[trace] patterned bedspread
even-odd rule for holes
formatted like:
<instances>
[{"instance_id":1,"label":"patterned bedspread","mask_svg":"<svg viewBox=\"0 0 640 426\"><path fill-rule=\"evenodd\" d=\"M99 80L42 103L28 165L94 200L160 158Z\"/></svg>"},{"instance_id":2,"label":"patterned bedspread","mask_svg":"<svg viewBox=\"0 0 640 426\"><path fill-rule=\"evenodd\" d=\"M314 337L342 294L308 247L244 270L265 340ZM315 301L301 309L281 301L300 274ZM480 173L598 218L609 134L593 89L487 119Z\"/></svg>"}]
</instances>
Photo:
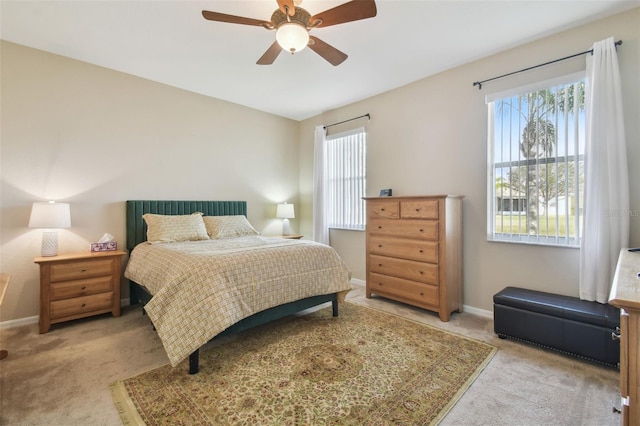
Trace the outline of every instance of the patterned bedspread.
<instances>
[{"instance_id":1,"label":"patterned bedspread","mask_svg":"<svg viewBox=\"0 0 640 426\"><path fill-rule=\"evenodd\" d=\"M147 288L153 296L145 308L162 341L172 366L176 365L190 354L228 327L253 314L275 306L313 296L350 290L350 272L333 248L315 242L258 236L237 237L239 238L155 244L141 243L132 251L125 273L125 277Z\"/></svg>"}]
</instances>

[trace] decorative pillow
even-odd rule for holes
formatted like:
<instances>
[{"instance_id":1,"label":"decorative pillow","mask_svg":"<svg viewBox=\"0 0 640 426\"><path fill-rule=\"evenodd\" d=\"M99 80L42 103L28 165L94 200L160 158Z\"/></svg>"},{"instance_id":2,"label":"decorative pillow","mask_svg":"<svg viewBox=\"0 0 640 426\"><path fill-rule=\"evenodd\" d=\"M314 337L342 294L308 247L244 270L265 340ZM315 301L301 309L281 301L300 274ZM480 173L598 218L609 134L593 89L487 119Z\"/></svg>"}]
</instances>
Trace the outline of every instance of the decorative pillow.
<instances>
[{"instance_id":1,"label":"decorative pillow","mask_svg":"<svg viewBox=\"0 0 640 426\"><path fill-rule=\"evenodd\" d=\"M202 213L196 213L189 215L170 215L144 214L143 217L147 225L147 241L153 244L157 243L170 242L204 240L209 239L205 225L203 220Z\"/></svg>"},{"instance_id":2,"label":"decorative pillow","mask_svg":"<svg viewBox=\"0 0 640 426\"><path fill-rule=\"evenodd\" d=\"M251 235L259 235L259 231L255 230L244 215L234 215L232 216L207 216L203 217L206 228L208 234L211 239L217 239L228 238Z\"/></svg>"}]
</instances>

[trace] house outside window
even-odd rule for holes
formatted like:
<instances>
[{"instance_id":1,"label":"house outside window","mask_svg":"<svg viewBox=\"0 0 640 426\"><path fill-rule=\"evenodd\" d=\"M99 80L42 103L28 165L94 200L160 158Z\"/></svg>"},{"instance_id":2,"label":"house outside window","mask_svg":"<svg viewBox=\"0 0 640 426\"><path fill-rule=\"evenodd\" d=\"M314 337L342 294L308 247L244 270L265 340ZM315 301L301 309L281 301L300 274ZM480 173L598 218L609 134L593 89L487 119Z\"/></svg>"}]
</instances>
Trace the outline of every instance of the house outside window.
<instances>
[{"instance_id":1,"label":"house outside window","mask_svg":"<svg viewBox=\"0 0 640 426\"><path fill-rule=\"evenodd\" d=\"M489 124L488 145L488 207L487 236L489 241L501 241L579 247L582 227L582 205L583 199L585 132L584 73L579 73L542 83L487 96Z\"/></svg>"},{"instance_id":2,"label":"house outside window","mask_svg":"<svg viewBox=\"0 0 640 426\"><path fill-rule=\"evenodd\" d=\"M363 127L326 137L325 151L326 199L327 224L329 228L355 230L364 230L366 225L365 204L363 198L366 194L366 133Z\"/></svg>"}]
</instances>

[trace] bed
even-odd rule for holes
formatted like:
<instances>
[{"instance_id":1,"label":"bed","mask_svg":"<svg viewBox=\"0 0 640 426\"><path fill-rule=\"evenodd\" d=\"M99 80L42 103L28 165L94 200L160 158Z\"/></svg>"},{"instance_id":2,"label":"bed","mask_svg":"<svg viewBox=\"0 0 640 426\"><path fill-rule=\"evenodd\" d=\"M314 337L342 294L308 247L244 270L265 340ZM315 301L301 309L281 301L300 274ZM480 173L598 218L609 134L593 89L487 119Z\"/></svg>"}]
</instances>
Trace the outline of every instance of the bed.
<instances>
[{"instance_id":1,"label":"bed","mask_svg":"<svg viewBox=\"0 0 640 426\"><path fill-rule=\"evenodd\" d=\"M261 236L246 219L247 205L245 201L170 201L128 200L126 206L127 249L131 252L124 276L130 280L130 300L132 305L140 303L151 320L173 366L189 357L189 373L194 374L199 371L199 348L215 337L238 332L331 301L334 316L338 316L338 300L350 290L350 272L333 248L310 241Z\"/></svg>"}]
</instances>

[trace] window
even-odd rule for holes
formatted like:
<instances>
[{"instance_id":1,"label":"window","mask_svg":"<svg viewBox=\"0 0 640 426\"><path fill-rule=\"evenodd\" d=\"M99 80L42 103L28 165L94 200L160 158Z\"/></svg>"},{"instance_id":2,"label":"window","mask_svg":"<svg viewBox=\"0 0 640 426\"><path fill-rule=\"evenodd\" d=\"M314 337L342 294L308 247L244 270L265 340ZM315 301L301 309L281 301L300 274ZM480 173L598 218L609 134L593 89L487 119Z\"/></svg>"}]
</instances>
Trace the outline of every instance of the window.
<instances>
[{"instance_id":1,"label":"window","mask_svg":"<svg viewBox=\"0 0 640 426\"><path fill-rule=\"evenodd\" d=\"M582 225L585 131L584 74L575 74L554 81L487 97L489 122L488 147L488 240L569 246L579 246Z\"/></svg>"},{"instance_id":2,"label":"window","mask_svg":"<svg viewBox=\"0 0 640 426\"><path fill-rule=\"evenodd\" d=\"M366 134L364 128L353 130L326 137L325 162L325 169L327 186L326 191L326 198L327 224L329 228L360 230L365 230L365 207L363 197L365 196L366 182L365 156L366 152Z\"/></svg>"}]
</instances>

